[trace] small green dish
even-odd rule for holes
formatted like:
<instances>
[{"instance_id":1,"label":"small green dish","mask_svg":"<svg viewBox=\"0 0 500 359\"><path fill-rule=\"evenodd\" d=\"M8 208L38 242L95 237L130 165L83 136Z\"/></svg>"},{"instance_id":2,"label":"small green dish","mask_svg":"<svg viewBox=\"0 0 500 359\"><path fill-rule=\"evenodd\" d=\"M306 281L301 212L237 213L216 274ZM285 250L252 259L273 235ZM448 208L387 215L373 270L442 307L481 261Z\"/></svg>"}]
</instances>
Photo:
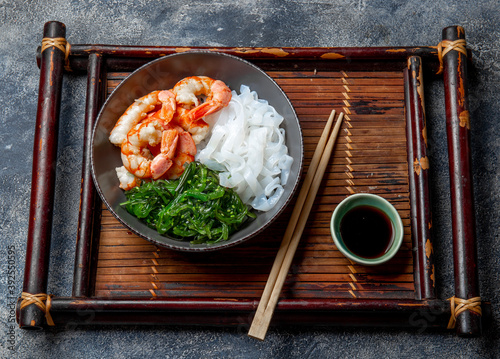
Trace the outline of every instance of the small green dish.
<instances>
[{"instance_id":1,"label":"small green dish","mask_svg":"<svg viewBox=\"0 0 500 359\"><path fill-rule=\"evenodd\" d=\"M381 264L390 260L398 251L402 243L404 234L402 220L394 206L383 198L377 195L365 193L358 193L350 196L343 200L335 209L331 218L330 227L333 240L339 251L349 259L360 264L371 266ZM356 254L351 251L344 242L341 235L340 225L342 220L347 213L355 208L361 206L365 206L374 207L384 213L388 218L392 225L392 241L384 252L381 256L366 258Z\"/></svg>"}]
</instances>

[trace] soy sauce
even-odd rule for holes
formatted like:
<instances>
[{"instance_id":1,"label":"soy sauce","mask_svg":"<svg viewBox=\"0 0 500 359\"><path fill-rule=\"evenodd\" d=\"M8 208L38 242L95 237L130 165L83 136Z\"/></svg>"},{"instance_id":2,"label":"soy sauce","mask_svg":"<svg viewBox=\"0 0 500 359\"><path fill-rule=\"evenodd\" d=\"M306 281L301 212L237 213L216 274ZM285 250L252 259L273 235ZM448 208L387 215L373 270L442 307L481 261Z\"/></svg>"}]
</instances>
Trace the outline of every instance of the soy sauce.
<instances>
[{"instance_id":1,"label":"soy sauce","mask_svg":"<svg viewBox=\"0 0 500 359\"><path fill-rule=\"evenodd\" d=\"M391 246L394 238L394 229L392 223L387 215L382 211L375 207L365 205L354 208L348 211L341 220L340 227L340 233L343 241L349 250L354 254L367 259L379 257L386 253Z\"/></svg>"}]
</instances>

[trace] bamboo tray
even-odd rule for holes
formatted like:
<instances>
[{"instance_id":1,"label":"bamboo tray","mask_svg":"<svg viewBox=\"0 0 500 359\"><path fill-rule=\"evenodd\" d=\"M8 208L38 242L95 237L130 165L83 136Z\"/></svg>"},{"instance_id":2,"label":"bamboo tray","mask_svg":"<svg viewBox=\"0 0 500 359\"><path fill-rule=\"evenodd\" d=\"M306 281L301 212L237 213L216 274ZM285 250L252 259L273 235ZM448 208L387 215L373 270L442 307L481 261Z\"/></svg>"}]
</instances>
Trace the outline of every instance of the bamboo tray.
<instances>
[{"instance_id":1,"label":"bamboo tray","mask_svg":"<svg viewBox=\"0 0 500 359\"><path fill-rule=\"evenodd\" d=\"M452 311L449 301L436 298L435 289L425 119L423 70L435 73L440 64L437 46L421 47L379 48L202 48L243 57L265 70L286 92L297 112L304 135L305 170L332 107L346 114L339 138L282 293L272 324L298 324L331 325L427 327L446 327ZM18 324L25 329L71 324L177 324L249 326L284 232L293 204L262 234L242 245L221 251L199 254L182 253L159 248L127 231L102 205L94 189L90 173L90 146L92 126L105 97L133 70L152 59L191 48L94 45L73 45L69 48L51 43L37 53L41 74L34 154L32 193L23 297L18 302ZM41 209L52 208L55 172L51 164L56 159L57 130L63 70L88 73L88 81L81 200L72 297L46 296L52 212ZM459 51L451 51L443 58L448 131L454 228L454 254L456 297L467 299L479 297L475 247L474 221L470 183L464 184L454 174L470 178L468 131L469 125L466 76L467 56ZM330 237L329 222L331 212L344 197L357 192L377 193L393 203L403 219L405 234L402 249L389 264L374 268L353 264L338 252ZM472 309L457 315L456 333L463 336L479 335L482 317ZM45 24L44 37L65 41L65 26L57 21ZM461 26L443 29L443 40L457 40L465 37ZM40 304L26 303L30 294L39 294ZM36 145L40 140L47 144L43 148Z\"/></svg>"}]
</instances>

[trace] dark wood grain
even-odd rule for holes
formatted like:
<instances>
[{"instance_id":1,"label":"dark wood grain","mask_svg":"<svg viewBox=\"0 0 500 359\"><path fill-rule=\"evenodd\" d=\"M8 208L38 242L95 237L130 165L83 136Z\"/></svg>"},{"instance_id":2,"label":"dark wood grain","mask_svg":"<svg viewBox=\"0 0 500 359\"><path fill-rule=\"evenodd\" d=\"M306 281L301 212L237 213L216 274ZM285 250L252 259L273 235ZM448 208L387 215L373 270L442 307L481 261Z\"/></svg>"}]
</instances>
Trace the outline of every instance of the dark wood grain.
<instances>
[{"instance_id":1,"label":"dark wood grain","mask_svg":"<svg viewBox=\"0 0 500 359\"><path fill-rule=\"evenodd\" d=\"M34 140L31 196L23 291L32 294L46 293L47 287L54 198L56 167L58 129L64 61L64 52L54 47L49 47L41 54L39 92ZM21 327L27 329L39 329L44 325L45 321L44 313L35 305L31 305L18 312L18 322ZM58 22L50 22L45 24L43 38L65 38L65 25Z\"/></svg>"},{"instance_id":2,"label":"dark wood grain","mask_svg":"<svg viewBox=\"0 0 500 359\"><path fill-rule=\"evenodd\" d=\"M425 113L423 71L421 58L413 56L408 59L408 93L409 107L407 107L407 132L411 139L409 138L408 161L411 167L409 175L413 185L410 189L415 201L412 206L415 210L415 218L412 222L414 245L418 262L415 267L419 269L420 297L426 299L435 298L435 272L433 260L433 248L431 234L432 223L431 212L431 205L429 189L429 159L427 155L427 133Z\"/></svg>"},{"instance_id":3,"label":"dark wood grain","mask_svg":"<svg viewBox=\"0 0 500 359\"><path fill-rule=\"evenodd\" d=\"M105 77L105 70L103 62L103 56L99 54L89 54L87 88L84 134L84 138L82 168L82 178L80 196L80 206L78 230L76 246L73 286L73 296L78 297L85 297L92 294L92 289L90 281L97 248L97 243L99 238L100 216L100 210L101 202L93 183L91 172L91 165L92 133L94 124L104 99Z\"/></svg>"},{"instance_id":4,"label":"dark wood grain","mask_svg":"<svg viewBox=\"0 0 500 359\"><path fill-rule=\"evenodd\" d=\"M457 51L451 51L444 56L444 78L447 138L449 159L453 244L455 280L455 296L464 299L468 299L479 296L476 245L475 219L470 151L470 116L468 100L467 71L467 59L465 55ZM481 317L477 314L470 311L466 311L458 316L456 326L457 334L464 336L478 336L481 331ZM443 40L450 40L465 39L465 33L463 28L459 26L454 26L443 29Z\"/></svg>"},{"instance_id":5,"label":"dark wood grain","mask_svg":"<svg viewBox=\"0 0 500 359\"><path fill-rule=\"evenodd\" d=\"M246 334L259 301L241 298L230 300L211 298L165 298L161 299L135 298L112 299L108 298L82 298L77 300L73 298L53 297L52 314L57 325L129 324L183 325L191 323L202 325L234 326ZM424 301L405 299L397 301L381 299L373 300L359 299L355 301L348 298L331 299L321 298L304 298L292 300L286 299L279 301L271 325L298 325L307 326L314 325L401 327L412 328L416 331L445 326L450 314L450 308L446 301L436 300ZM225 315L219 315L222 310Z\"/></svg>"}]
</instances>

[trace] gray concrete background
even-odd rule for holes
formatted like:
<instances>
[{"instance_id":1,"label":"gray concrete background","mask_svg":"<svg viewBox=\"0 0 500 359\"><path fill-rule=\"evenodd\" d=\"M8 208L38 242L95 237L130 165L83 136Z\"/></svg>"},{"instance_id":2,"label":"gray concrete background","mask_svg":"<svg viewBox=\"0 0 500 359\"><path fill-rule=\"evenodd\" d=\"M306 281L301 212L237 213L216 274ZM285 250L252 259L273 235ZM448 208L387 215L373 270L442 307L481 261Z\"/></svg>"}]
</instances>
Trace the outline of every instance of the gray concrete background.
<instances>
[{"instance_id":1,"label":"gray concrete background","mask_svg":"<svg viewBox=\"0 0 500 359\"><path fill-rule=\"evenodd\" d=\"M500 83L500 13L498 0L464 1L427 0L423 1L342 0L292 1L265 0L211 1L115 1L96 0L92 2L57 0L45 3L40 1L0 0L0 263L2 276L0 280L0 358L146 358L150 357L181 358L216 357L227 358L414 357L478 358L500 357L498 308L500 299L499 186L499 127L498 123ZM473 66L469 71L473 170L475 188L480 286L482 298L492 301L493 321L480 339L461 339L452 333L411 330L288 328L271 329L265 342L254 341L238 330L205 328L83 327L42 332L28 332L10 328L12 317L9 308L13 301L6 272L13 268L15 297L21 292L28 221L33 139L39 74L35 61L35 49L41 43L43 24L51 19L66 23L69 42L90 43L193 46L402 46L435 45L440 41L442 28L452 25L461 25L465 28L468 44L473 52ZM78 207L85 87L85 78L73 75L65 76L60 128L56 202L51 255L51 269L48 292L58 295L70 295ZM435 248L437 255L437 273L438 295L445 299L453 295L449 190L445 133L443 87L439 82L426 83L426 92L432 184ZM8 249L14 252L13 262L8 261Z\"/></svg>"}]
</instances>

